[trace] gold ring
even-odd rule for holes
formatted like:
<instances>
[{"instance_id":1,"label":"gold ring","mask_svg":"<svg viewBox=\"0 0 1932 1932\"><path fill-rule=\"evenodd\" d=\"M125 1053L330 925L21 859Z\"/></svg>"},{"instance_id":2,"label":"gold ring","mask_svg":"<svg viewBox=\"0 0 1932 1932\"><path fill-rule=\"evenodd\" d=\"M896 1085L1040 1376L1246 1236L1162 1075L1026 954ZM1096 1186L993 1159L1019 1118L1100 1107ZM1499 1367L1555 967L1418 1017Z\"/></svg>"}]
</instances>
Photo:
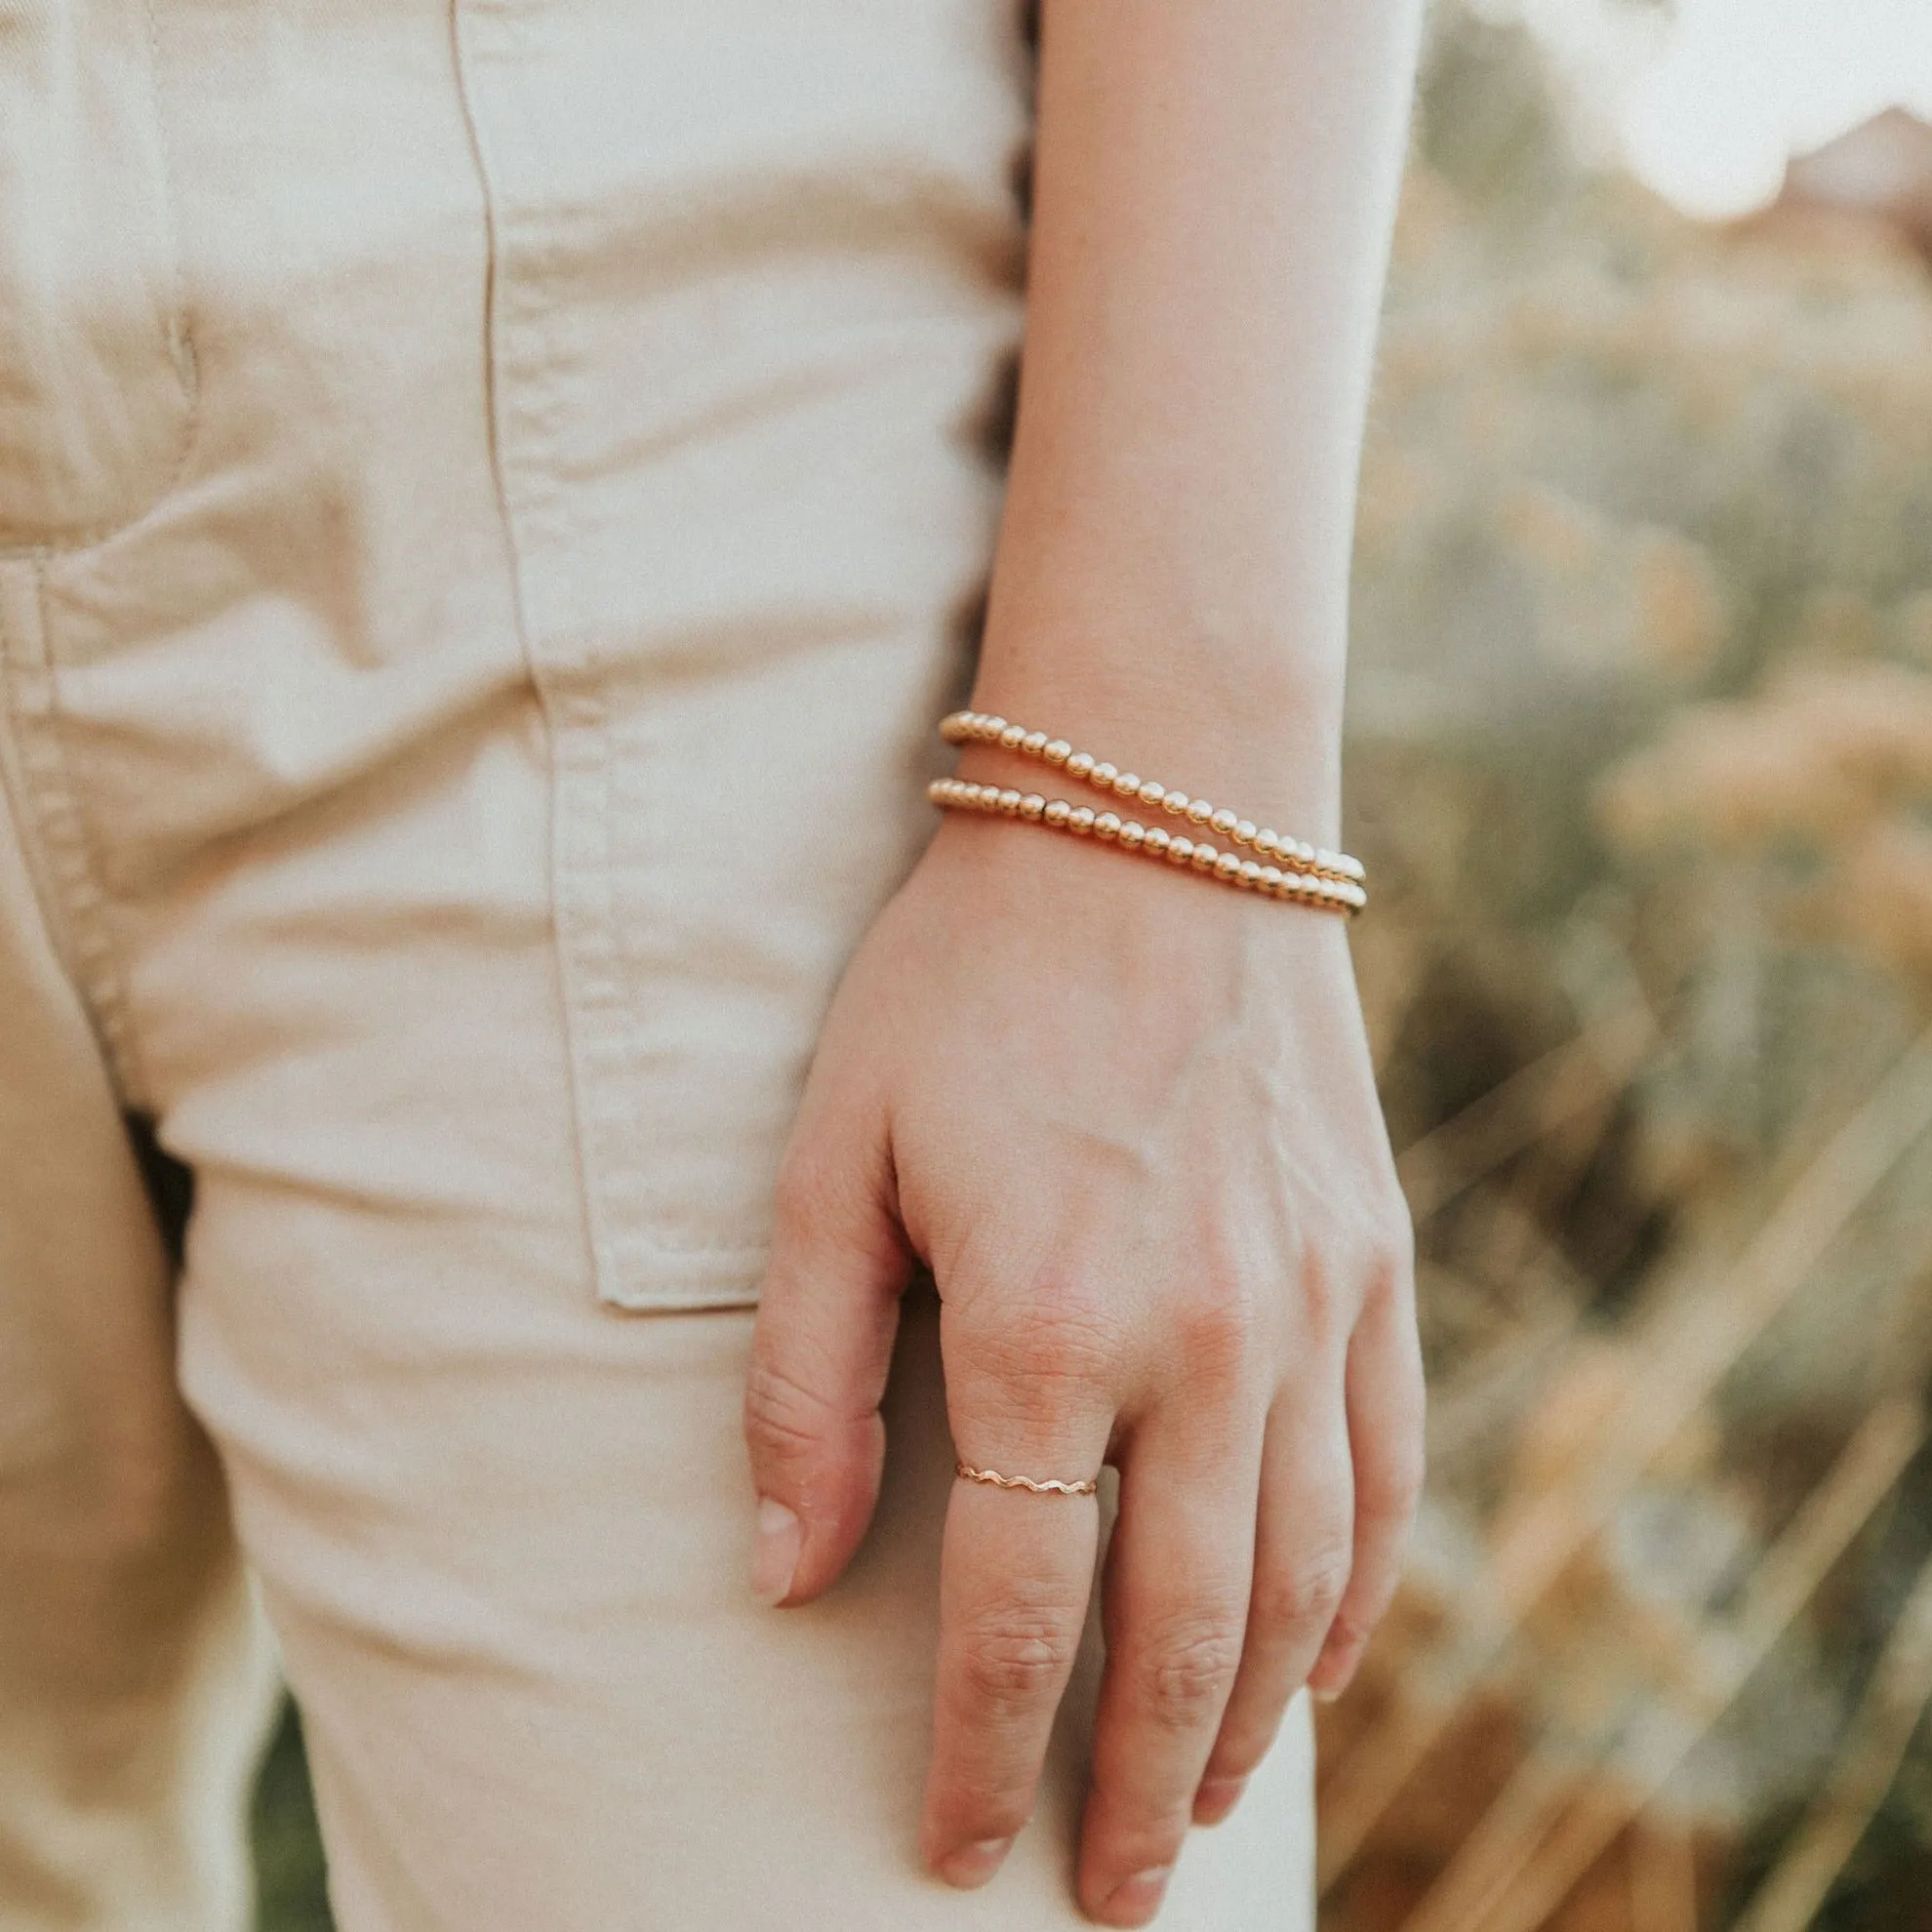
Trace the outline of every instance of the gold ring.
<instances>
[{"instance_id":1,"label":"gold ring","mask_svg":"<svg viewBox=\"0 0 1932 1932\"><path fill-rule=\"evenodd\" d=\"M978 1469L960 1460L954 1467L957 1477L1007 1489L1018 1489L1039 1494L1055 1494L1068 1496L1092 1495L1097 1493L1097 1480L1066 1481L1058 1479L1035 1480L1022 1475L1006 1475L990 1469Z\"/></svg>"}]
</instances>

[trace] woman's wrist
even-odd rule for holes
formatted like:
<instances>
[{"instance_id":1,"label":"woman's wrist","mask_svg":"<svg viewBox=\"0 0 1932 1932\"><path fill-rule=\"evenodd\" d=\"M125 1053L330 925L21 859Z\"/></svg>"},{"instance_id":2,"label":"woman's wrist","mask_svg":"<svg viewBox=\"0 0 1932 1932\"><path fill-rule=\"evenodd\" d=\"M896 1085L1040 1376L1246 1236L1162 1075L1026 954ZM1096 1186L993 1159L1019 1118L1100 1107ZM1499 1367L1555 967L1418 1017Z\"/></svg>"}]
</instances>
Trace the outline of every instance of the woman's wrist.
<instances>
[{"instance_id":1,"label":"woman's wrist","mask_svg":"<svg viewBox=\"0 0 1932 1932\"><path fill-rule=\"evenodd\" d=\"M988 651L974 688L971 706L1071 742L1120 769L1227 806L1238 816L1316 846L1338 844L1340 812L1340 691L1312 690L1289 668L1247 650L1239 654L1248 677L1230 664L1184 649L1109 656L1069 639L1038 653ZM1046 790L1040 767L998 745L972 742L961 747L958 776L981 783Z\"/></svg>"}]
</instances>

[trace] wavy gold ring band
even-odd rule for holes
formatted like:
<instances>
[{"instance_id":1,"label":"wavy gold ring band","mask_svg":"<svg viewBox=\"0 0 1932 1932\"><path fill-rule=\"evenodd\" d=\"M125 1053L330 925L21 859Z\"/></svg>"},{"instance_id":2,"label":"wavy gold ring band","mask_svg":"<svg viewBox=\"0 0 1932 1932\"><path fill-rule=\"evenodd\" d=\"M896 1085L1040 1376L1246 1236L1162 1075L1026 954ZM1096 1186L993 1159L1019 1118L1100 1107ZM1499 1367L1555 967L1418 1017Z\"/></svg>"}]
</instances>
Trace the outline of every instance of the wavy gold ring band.
<instances>
[{"instance_id":1,"label":"wavy gold ring band","mask_svg":"<svg viewBox=\"0 0 1932 1932\"><path fill-rule=\"evenodd\" d=\"M960 1478L1007 1489L1018 1489L1039 1494L1055 1494L1068 1496L1092 1495L1097 1493L1097 1480L1067 1481L1056 1479L1036 1480L1024 1476L1003 1474L994 1470L979 1469L961 1461L955 1464L955 1472Z\"/></svg>"}]
</instances>

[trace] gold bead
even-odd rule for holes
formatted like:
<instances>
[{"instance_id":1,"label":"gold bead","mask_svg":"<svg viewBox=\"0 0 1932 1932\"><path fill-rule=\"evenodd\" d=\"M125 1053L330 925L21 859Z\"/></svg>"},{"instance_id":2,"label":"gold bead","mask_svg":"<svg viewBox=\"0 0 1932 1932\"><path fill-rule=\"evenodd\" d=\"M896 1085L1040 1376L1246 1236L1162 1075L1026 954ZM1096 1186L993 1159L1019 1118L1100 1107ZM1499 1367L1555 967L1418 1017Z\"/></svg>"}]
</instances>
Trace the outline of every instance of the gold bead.
<instances>
[{"instance_id":1,"label":"gold bead","mask_svg":"<svg viewBox=\"0 0 1932 1932\"><path fill-rule=\"evenodd\" d=\"M1205 825L1212 820L1214 809L1210 802L1203 798L1195 798L1188 801L1186 814L1189 821L1198 825Z\"/></svg>"},{"instance_id":2,"label":"gold bead","mask_svg":"<svg viewBox=\"0 0 1932 1932\"><path fill-rule=\"evenodd\" d=\"M1177 790L1166 790L1161 800L1162 805L1167 812L1177 816L1184 815L1187 810L1190 800L1185 792Z\"/></svg>"},{"instance_id":3,"label":"gold bead","mask_svg":"<svg viewBox=\"0 0 1932 1932\"><path fill-rule=\"evenodd\" d=\"M1088 776L1091 783L1096 788L1105 790L1110 788L1118 775L1117 769L1110 761L1102 761L1094 765Z\"/></svg>"},{"instance_id":4,"label":"gold bead","mask_svg":"<svg viewBox=\"0 0 1932 1932\"><path fill-rule=\"evenodd\" d=\"M1015 788L1002 788L997 794L998 808L1003 815L1010 817L1018 815L1023 795Z\"/></svg>"},{"instance_id":5,"label":"gold bead","mask_svg":"<svg viewBox=\"0 0 1932 1932\"><path fill-rule=\"evenodd\" d=\"M1124 773L1115 777L1112 782L1112 788L1118 795L1128 798L1138 798L1141 783L1137 775Z\"/></svg>"},{"instance_id":6,"label":"gold bead","mask_svg":"<svg viewBox=\"0 0 1932 1932\"><path fill-rule=\"evenodd\" d=\"M1031 823L1041 822L1047 800L1039 793L1028 793L1022 797L1020 804L1020 815Z\"/></svg>"},{"instance_id":7,"label":"gold bead","mask_svg":"<svg viewBox=\"0 0 1932 1932\"><path fill-rule=\"evenodd\" d=\"M1170 862L1176 865L1186 865L1191 860L1194 849L1192 841L1184 836L1177 836L1172 839L1168 847L1167 856Z\"/></svg>"},{"instance_id":8,"label":"gold bead","mask_svg":"<svg viewBox=\"0 0 1932 1932\"><path fill-rule=\"evenodd\" d=\"M1284 876L1278 867L1268 864L1261 868L1260 881L1263 890L1270 894L1276 893L1283 883Z\"/></svg>"},{"instance_id":9,"label":"gold bead","mask_svg":"<svg viewBox=\"0 0 1932 1932\"><path fill-rule=\"evenodd\" d=\"M1033 731L1026 734L1022 742L1021 747L1026 754L1037 758L1042 753L1047 743L1047 735L1041 731Z\"/></svg>"},{"instance_id":10,"label":"gold bead","mask_svg":"<svg viewBox=\"0 0 1932 1932\"><path fill-rule=\"evenodd\" d=\"M981 713L977 715L978 735L984 742L999 738L1006 728L1007 720L996 715Z\"/></svg>"},{"instance_id":11,"label":"gold bead","mask_svg":"<svg viewBox=\"0 0 1932 1932\"><path fill-rule=\"evenodd\" d=\"M1163 828L1157 826L1148 828L1145 833L1144 844L1145 850L1157 857L1164 856L1167 852L1171 842L1170 834Z\"/></svg>"},{"instance_id":12,"label":"gold bead","mask_svg":"<svg viewBox=\"0 0 1932 1932\"><path fill-rule=\"evenodd\" d=\"M1151 807L1162 804L1166 796L1165 788L1156 782L1148 781L1141 785L1137 795L1140 802L1144 805Z\"/></svg>"},{"instance_id":13,"label":"gold bead","mask_svg":"<svg viewBox=\"0 0 1932 1932\"><path fill-rule=\"evenodd\" d=\"M1086 780L1094 770L1095 762L1092 755L1082 751L1073 753L1066 760L1066 769L1069 776L1082 781Z\"/></svg>"},{"instance_id":14,"label":"gold bead","mask_svg":"<svg viewBox=\"0 0 1932 1932\"><path fill-rule=\"evenodd\" d=\"M1118 836L1118 842L1125 850L1136 851L1141 849L1147 835L1146 828L1137 822L1131 820L1122 824Z\"/></svg>"},{"instance_id":15,"label":"gold bead","mask_svg":"<svg viewBox=\"0 0 1932 1932\"><path fill-rule=\"evenodd\" d=\"M1047 742L1041 754L1046 762L1057 767L1064 766L1071 756L1072 748L1069 743L1063 739L1055 739Z\"/></svg>"},{"instance_id":16,"label":"gold bead","mask_svg":"<svg viewBox=\"0 0 1932 1932\"><path fill-rule=\"evenodd\" d=\"M1237 842L1252 846L1256 836L1257 828L1252 821L1240 820L1234 825L1232 834Z\"/></svg>"},{"instance_id":17,"label":"gold bead","mask_svg":"<svg viewBox=\"0 0 1932 1932\"><path fill-rule=\"evenodd\" d=\"M1241 863L1239 868L1239 882L1245 889L1253 889L1261 882L1263 868L1257 862L1250 860Z\"/></svg>"},{"instance_id":18,"label":"gold bead","mask_svg":"<svg viewBox=\"0 0 1932 1932\"><path fill-rule=\"evenodd\" d=\"M1015 749L1024 744L1026 734L1026 728L1018 724L1008 724L999 735L999 742L1004 748Z\"/></svg>"},{"instance_id":19,"label":"gold bead","mask_svg":"<svg viewBox=\"0 0 1932 1932\"><path fill-rule=\"evenodd\" d=\"M1112 841L1121 829L1122 822L1117 814L1107 811L1100 814L1096 819L1094 825L1095 835L1105 841Z\"/></svg>"},{"instance_id":20,"label":"gold bead","mask_svg":"<svg viewBox=\"0 0 1932 1932\"><path fill-rule=\"evenodd\" d=\"M1227 881L1233 881L1239 878L1241 870L1241 861L1236 853L1224 853L1216 860L1214 868L1218 877Z\"/></svg>"},{"instance_id":21,"label":"gold bead","mask_svg":"<svg viewBox=\"0 0 1932 1932\"><path fill-rule=\"evenodd\" d=\"M1225 837L1231 836L1238 822L1237 817L1232 811L1227 808L1220 808L1211 815L1210 823L1214 829Z\"/></svg>"},{"instance_id":22,"label":"gold bead","mask_svg":"<svg viewBox=\"0 0 1932 1932\"><path fill-rule=\"evenodd\" d=\"M948 715L942 721L941 734L946 742L955 744L963 742L970 734L971 713L960 711Z\"/></svg>"},{"instance_id":23,"label":"gold bead","mask_svg":"<svg viewBox=\"0 0 1932 1932\"><path fill-rule=\"evenodd\" d=\"M1047 803L1042 816L1044 823L1057 828L1062 828L1066 826L1070 816L1072 808L1067 800L1055 799Z\"/></svg>"},{"instance_id":24,"label":"gold bead","mask_svg":"<svg viewBox=\"0 0 1932 1932\"><path fill-rule=\"evenodd\" d=\"M1097 815L1091 808L1083 806L1072 810L1068 822L1068 826L1075 833L1083 836L1090 834L1094 826Z\"/></svg>"},{"instance_id":25,"label":"gold bead","mask_svg":"<svg viewBox=\"0 0 1932 1932\"><path fill-rule=\"evenodd\" d=\"M1200 841L1195 843L1191 859L1193 869L1203 871L1212 870L1220 855L1216 847L1209 841Z\"/></svg>"}]
</instances>

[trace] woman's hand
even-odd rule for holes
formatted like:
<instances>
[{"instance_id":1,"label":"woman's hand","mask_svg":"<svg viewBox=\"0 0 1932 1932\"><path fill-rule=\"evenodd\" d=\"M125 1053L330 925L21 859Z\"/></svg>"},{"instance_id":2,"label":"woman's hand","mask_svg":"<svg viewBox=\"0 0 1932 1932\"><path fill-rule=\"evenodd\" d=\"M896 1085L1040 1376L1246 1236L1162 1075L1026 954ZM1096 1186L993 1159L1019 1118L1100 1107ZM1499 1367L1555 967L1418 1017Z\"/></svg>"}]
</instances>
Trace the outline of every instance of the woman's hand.
<instances>
[{"instance_id":1,"label":"woman's hand","mask_svg":"<svg viewBox=\"0 0 1932 1932\"><path fill-rule=\"evenodd\" d=\"M755 1580L771 1599L799 1604L828 1588L850 1559L874 1508L884 1443L879 1409L901 1292L916 1256L938 1281L949 1422L962 1459L1003 1472L1079 1480L1116 1464L1120 1501L1103 1590L1108 1639L1077 1887L1086 1911L1109 1925L1141 1925L1153 1914L1188 1824L1226 1816L1301 1685L1340 1689L1390 1596L1420 1480L1422 1401L1407 1222L1374 1091L1343 922L1012 825L952 819L863 945L832 1006L787 1158L745 1413L761 1510ZM956 1481L945 1537L936 1733L923 1833L927 1861L955 1884L984 1883L1030 1813L1049 1730L1083 1627L1096 1548L1098 1504Z\"/></svg>"}]
</instances>

